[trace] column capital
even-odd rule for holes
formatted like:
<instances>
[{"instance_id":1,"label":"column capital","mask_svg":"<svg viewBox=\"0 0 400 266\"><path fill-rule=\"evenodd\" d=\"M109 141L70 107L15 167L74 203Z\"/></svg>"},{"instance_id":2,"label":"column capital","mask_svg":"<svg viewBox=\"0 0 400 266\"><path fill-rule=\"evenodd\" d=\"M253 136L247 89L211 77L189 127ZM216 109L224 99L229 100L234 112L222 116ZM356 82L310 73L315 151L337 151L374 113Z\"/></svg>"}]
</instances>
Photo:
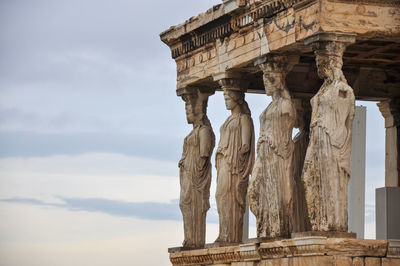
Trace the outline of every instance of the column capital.
<instances>
[{"instance_id":1,"label":"column capital","mask_svg":"<svg viewBox=\"0 0 400 266\"><path fill-rule=\"evenodd\" d=\"M185 95L190 95L197 96L200 94L201 94L208 97L209 96L213 95L215 92L215 88L208 86L197 86L191 85L185 87L179 88L176 90L177 96L183 97Z\"/></svg>"},{"instance_id":2,"label":"column capital","mask_svg":"<svg viewBox=\"0 0 400 266\"><path fill-rule=\"evenodd\" d=\"M224 90L230 90L246 92L249 84L248 80L244 78L242 73L233 71L225 71L227 72L220 73L213 76L214 81L218 82L219 86Z\"/></svg>"},{"instance_id":3,"label":"column capital","mask_svg":"<svg viewBox=\"0 0 400 266\"><path fill-rule=\"evenodd\" d=\"M348 45L354 43L356 40L356 35L352 34L347 34L331 32L332 33L324 32L323 33L319 33L308 37L304 40L304 44L306 45L310 45L315 46L313 45L318 45L318 43L331 42L341 43L347 46ZM315 47L316 49L319 47Z\"/></svg>"},{"instance_id":4,"label":"column capital","mask_svg":"<svg viewBox=\"0 0 400 266\"><path fill-rule=\"evenodd\" d=\"M385 137L385 184L386 187L395 187L400 186L400 99L399 98L395 99L390 99L383 101L379 102L377 105L385 120L385 126L386 130Z\"/></svg>"},{"instance_id":5,"label":"column capital","mask_svg":"<svg viewBox=\"0 0 400 266\"><path fill-rule=\"evenodd\" d=\"M400 125L400 99L387 99L389 100L382 101L378 103L377 104L381 113L385 120L385 128L394 127L394 126L399 127Z\"/></svg>"},{"instance_id":6,"label":"column capital","mask_svg":"<svg viewBox=\"0 0 400 266\"><path fill-rule=\"evenodd\" d=\"M243 79L243 74L240 72L232 70L228 70L228 71L221 72L213 74L213 76L212 76L214 81L218 81L224 79Z\"/></svg>"},{"instance_id":7,"label":"column capital","mask_svg":"<svg viewBox=\"0 0 400 266\"><path fill-rule=\"evenodd\" d=\"M304 42L306 46L307 45L311 45L312 49L317 57L324 58L324 57L333 58L339 58L341 61L345 50L348 45L354 43L356 39L354 35L349 34L333 33L320 33L306 38Z\"/></svg>"},{"instance_id":8,"label":"column capital","mask_svg":"<svg viewBox=\"0 0 400 266\"><path fill-rule=\"evenodd\" d=\"M231 78L226 78L218 81L218 83L224 91L225 90L230 90L237 91L246 92L248 87L249 82L247 80Z\"/></svg>"},{"instance_id":9,"label":"column capital","mask_svg":"<svg viewBox=\"0 0 400 266\"><path fill-rule=\"evenodd\" d=\"M278 94L284 95L285 98L290 98L290 94L286 86L286 77L295 64L299 62L299 56L295 55L272 54L268 54L263 57L257 59L254 63L256 65L262 70L263 74L264 87L268 96L273 96L271 95L277 93L270 91L272 89L273 91L278 90Z\"/></svg>"},{"instance_id":10,"label":"column capital","mask_svg":"<svg viewBox=\"0 0 400 266\"><path fill-rule=\"evenodd\" d=\"M267 54L267 55L262 56L254 60L254 65L260 67L264 74L274 73L287 74L293 67L293 66L299 62L299 56L297 55L272 54L271 54Z\"/></svg>"}]
</instances>

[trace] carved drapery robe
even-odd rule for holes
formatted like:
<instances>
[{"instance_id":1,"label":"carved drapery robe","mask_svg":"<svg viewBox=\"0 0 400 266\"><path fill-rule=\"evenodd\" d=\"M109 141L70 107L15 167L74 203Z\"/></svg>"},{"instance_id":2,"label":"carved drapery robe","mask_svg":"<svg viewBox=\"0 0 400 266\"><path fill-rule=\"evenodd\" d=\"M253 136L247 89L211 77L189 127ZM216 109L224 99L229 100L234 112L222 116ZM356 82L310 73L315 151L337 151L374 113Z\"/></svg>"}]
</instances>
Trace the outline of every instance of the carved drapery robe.
<instances>
[{"instance_id":1,"label":"carved drapery robe","mask_svg":"<svg viewBox=\"0 0 400 266\"><path fill-rule=\"evenodd\" d=\"M353 91L344 81L336 80L331 83L325 82L317 94L311 99L312 111L312 115L310 127L310 140L305 159L302 176L306 190L306 195L307 207L311 225L313 231L336 231L347 232L348 228L347 199L347 189L350 173L351 133L355 104L355 99Z\"/></svg>"},{"instance_id":2,"label":"carved drapery robe","mask_svg":"<svg viewBox=\"0 0 400 266\"><path fill-rule=\"evenodd\" d=\"M291 137L296 115L294 107L290 99L281 98L272 102L260 116L260 127L261 131L257 147L257 159L252 174L249 187L249 197L250 207L257 219L257 233L258 237L267 237L288 236L291 230L293 215L293 180L291 174L291 168L293 148L293 143ZM282 110L286 110L284 114Z\"/></svg>"},{"instance_id":3,"label":"carved drapery robe","mask_svg":"<svg viewBox=\"0 0 400 266\"><path fill-rule=\"evenodd\" d=\"M307 207L305 197L305 189L304 184L301 178L305 158L307 149L309 142L309 131L305 129L300 129L299 133L293 138L294 148L292 162L293 175L294 183L294 225L293 232L302 232L310 230L309 225L309 221L307 211Z\"/></svg>"},{"instance_id":4,"label":"carved drapery robe","mask_svg":"<svg viewBox=\"0 0 400 266\"><path fill-rule=\"evenodd\" d=\"M209 207L209 193L211 181L211 171L212 167L210 159L215 143L215 138L211 126L202 125L194 128L184 141L182 158L179 163L180 169L180 208L182 212L184 223L184 235L185 239L183 245L187 247L203 247L205 243L206 214ZM209 137L204 137L205 141L201 139L203 135ZM205 145L202 150L201 145Z\"/></svg>"},{"instance_id":5,"label":"carved drapery robe","mask_svg":"<svg viewBox=\"0 0 400 266\"><path fill-rule=\"evenodd\" d=\"M220 139L216 155L217 181L216 201L219 216L220 232L217 241L234 243L241 242L243 230L243 217L245 212L248 183L248 178L253 166L254 160L254 132L252 118L246 114L230 115L220 129ZM251 125L251 132L252 132L249 152L242 154L240 150L242 146L242 126L245 120L247 120L247 124Z\"/></svg>"}]
</instances>

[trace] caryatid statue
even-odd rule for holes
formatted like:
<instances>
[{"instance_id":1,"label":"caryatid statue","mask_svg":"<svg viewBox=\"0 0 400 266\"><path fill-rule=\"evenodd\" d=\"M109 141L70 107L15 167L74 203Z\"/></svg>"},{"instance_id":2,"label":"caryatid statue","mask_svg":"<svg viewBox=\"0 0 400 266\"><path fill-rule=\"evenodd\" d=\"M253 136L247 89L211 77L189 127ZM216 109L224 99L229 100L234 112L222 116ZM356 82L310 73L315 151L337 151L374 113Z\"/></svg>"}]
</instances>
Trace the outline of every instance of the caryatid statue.
<instances>
[{"instance_id":1,"label":"caryatid statue","mask_svg":"<svg viewBox=\"0 0 400 266\"><path fill-rule=\"evenodd\" d=\"M347 199L348 182L350 177L350 161L352 130L352 125L355 109L355 97L352 89L347 83L342 70L342 56L345 49L345 43L334 41L318 41L314 46L319 77L324 79L324 83L315 96L311 99L312 111L310 130L310 139L303 168L302 177L305 185L308 214L313 231L326 231L347 232L348 228Z\"/></svg>"},{"instance_id":2,"label":"caryatid statue","mask_svg":"<svg viewBox=\"0 0 400 266\"><path fill-rule=\"evenodd\" d=\"M290 237L293 225L293 187L294 185L291 166L292 162L293 149L292 132L295 122L296 116L296 112L289 93L286 87L285 82L286 75L290 68L289 62L285 56L271 55L266 58L266 63L259 65L263 71L263 76L265 91L268 96L272 96L272 101L260 116L260 134L257 145L257 159L251 177L249 188L249 202L251 211L255 214L257 221L257 237Z\"/></svg>"},{"instance_id":3,"label":"caryatid statue","mask_svg":"<svg viewBox=\"0 0 400 266\"><path fill-rule=\"evenodd\" d=\"M246 102L244 93L245 85L240 80L232 79L224 79L219 81L219 83L223 89L226 108L231 111L231 114L220 128L220 139L216 155L217 182L216 195L217 208L219 216L219 235L216 242L225 243L238 243L242 241L243 227L243 219L245 211L249 175L252 171L254 160L254 129L250 111Z\"/></svg>"},{"instance_id":4,"label":"caryatid statue","mask_svg":"<svg viewBox=\"0 0 400 266\"><path fill-rule=\"evenodd\" d=\"M193 125L193 130L185 137L184 141L182 157L179 163L180 173L180 208L183 216L184 226L184 236L183 247L194 248L202 248L205 244L206 220L206 214L210 206L209 201L212 166L210 160L215 144L215 137L209 120L206 114L207 105L209 93L203 93L198 90L200 89L186 88L182 90L178 90L178 95L182 96L185 103L187 122Z\"/></svg>"}]
</instances>

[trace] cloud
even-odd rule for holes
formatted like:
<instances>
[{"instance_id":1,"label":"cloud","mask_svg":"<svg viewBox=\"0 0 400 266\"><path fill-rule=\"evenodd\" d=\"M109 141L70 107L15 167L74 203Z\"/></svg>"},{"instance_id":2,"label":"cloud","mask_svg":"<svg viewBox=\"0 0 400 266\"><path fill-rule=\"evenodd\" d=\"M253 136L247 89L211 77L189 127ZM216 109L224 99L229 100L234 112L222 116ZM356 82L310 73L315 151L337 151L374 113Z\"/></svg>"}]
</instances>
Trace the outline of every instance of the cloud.
<instances>
[{"instance_id":1,"label":"cloud","mask_svg":"<svg viewBox=\"0 0 400 266\"><path fill-rule=\"evenodd\" d=\"M0 202L0 209L3 216L0 222L0 265L15 266L55 266L84 265L109 266L140 265L147 266L168 264L168 256L167 247L178 246L183 242L183 226L181 221L163 220L146 220L133 217L108 215L100 212L72 211L62 208L29 204L21 204ZM207 227L215 240L216 225Z\"/></svg>"},{"instance_id":2,"label":"cloud","mask_svg":"<svg viewBox=\"0 0 400 266\"><path fill-rule=\"evenodd\" d=\"M177 199L173 200L168 203L156 202L130 202L98 198L66 198L60 197L59 199L64 203L50 203L40 200L29 198L13 198L1 199L0 201L10 203L28 204L35 205L62 208L72 211L78 211L99 212L115 216L133 217L150 220L169 220L182 221L182 217L179 208L179 200ZM208 215L207 222L214 223L218 223L218 218L213 211Z\"/></svg>"},{"instance_id":3,"label":"cloud","mask_svg":"<svg viewBox=\"0 0 400 266\"><path fill-rule=\"evenodd\" d=\"M177 162L180 156L183 137L175 136L130 135L121 133L46 133L24 132L0 132L0 145L2 148L0 151L0 157L17 157L15 156L28 157L47 156L64 154L65 155L76 155L86 153L113 153L139 157L150 158L158 160Z\"/></svg>"},{"instance_id":4,"label":"cloud","mask_svg":"<svg viewBox=\"0 0 400 266\"><path fill-rule=\"evenodd\" d=\"M369 203L365 204L365 223L375 223L375 204L367 204Z\"/></svg>"},{"instance_id":5,"label":"cloud","mask_svg":"<svg viewBox=\"0 0 400 266\"><path fill-rule=\"evenodd\" d=\"M159 33L172 25L180 23L189 17L205 10L220 2L219 0L206 0L189 3L183 0L161 1L129 1L125 0L107 1L61 1L39 0L34 3L24 0L13 1L5 0L0 3L0 29L1 33L0 66L0 130L11 132L15 131L44 132L122 132L132 135L166 135L173 136L188 129L184 117L184 104L175 94L176 78L175 63L171 58L169 48L159 40ZM180 10L172 15L164 10Z\"/></svg>"},{"instance_id":6,"label":"cloud","mask_svg":"<svg viewBox=\"0 0 400 266\"><path fill-rule=\"evenodd\" d=\"M176 162L170 162L145 158L135 157L118 154L102 153L89 153L73 156L61 155L45 157L32 157L0 158L0 198L31 198L49 202L59 203L59 197L70 198L103 198L131 202L167 202L179 196L179 185L178 168Z\"/></svg>"}]
</instances>

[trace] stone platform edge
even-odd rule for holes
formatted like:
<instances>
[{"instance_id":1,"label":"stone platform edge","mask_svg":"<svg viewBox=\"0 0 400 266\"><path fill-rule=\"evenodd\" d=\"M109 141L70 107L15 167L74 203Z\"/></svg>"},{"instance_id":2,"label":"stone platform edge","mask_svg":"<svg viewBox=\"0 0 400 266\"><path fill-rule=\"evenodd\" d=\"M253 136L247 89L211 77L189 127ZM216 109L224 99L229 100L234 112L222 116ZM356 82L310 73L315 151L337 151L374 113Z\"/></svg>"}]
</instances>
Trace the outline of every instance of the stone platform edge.
<instances>
[{"instance_id":1,"label":"stone platform edge","mask_svg":"<svg viewBox=\"0 0 400 266\"><path fill-rule=\"evenodd\" d=\"M312 236L289 239L284 239L266 242L261 241L250 240L246 243L228 246L212 247L202 249L184 250L181 248L169 248L170 260L173 265L220 265L245 266L268 265L360 265L380 265L384 266L395 265L400 265L400 240L374 240L347 238L331 238L320 236Z\"/></svg>"}]
</instances>

